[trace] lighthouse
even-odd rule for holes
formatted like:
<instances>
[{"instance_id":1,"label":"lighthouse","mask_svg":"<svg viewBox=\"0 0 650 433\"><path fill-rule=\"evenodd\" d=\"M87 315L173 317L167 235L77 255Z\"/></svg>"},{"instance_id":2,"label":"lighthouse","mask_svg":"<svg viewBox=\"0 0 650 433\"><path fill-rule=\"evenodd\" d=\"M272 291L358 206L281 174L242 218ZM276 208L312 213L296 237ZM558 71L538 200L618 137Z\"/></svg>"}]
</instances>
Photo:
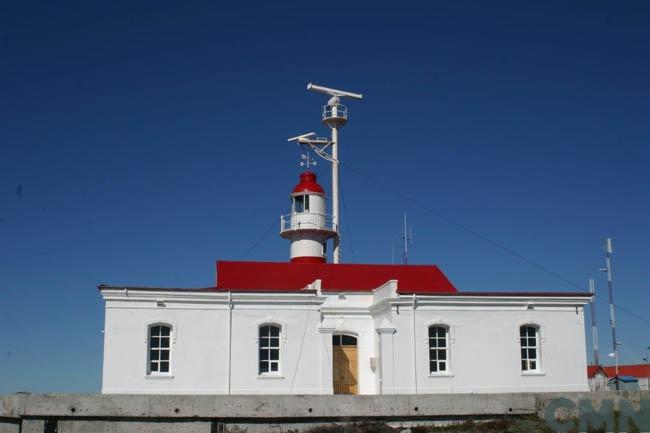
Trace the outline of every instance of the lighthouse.
<instances>
[{"instance_id":1,"label":"lighthouse","mask_svg":"<svg viewBox=\"0 0 650 433\"><path fill-rule=\"evenodd\" d=\"M309 84L308 88L331 96L321 116L333 135L320 138L314 131L288 139L306 152L301 157L298 185L286 191L291 209L281 216L279 234L290 242L290 261L216 261L216 285L196 289L99 285L105 304L102 394L208 394L237 395L270 394L315 395L340 394L385 395L459 393L579 392L589 391L584 336L584 305L591 301L591 293L571 292L459 292L437 266L406 264L410 237L404 217L404 264L369 264L341 263L338 203L339 130L348 119L347 109L339 103L341 98L361 99L361 95ZM310 151L332 165L331 188L326 192L309 166L314 166ZM479 370L472 361L475 349L489 339L491 356ZM487 374L483 371L497 371L502 374ZM607 263L612 249L608 244Z\"/></svg>"},{"instance_id":2,"label":"lighthouse","mask_svg":"<svg viewBox=\"0 0 650 433\"><path fill-rule=\"evenodd\" d=\"M317 181L316 174L308 170L300 174L300 181L295 187L290 195L291 201L291 214L281 216L281 222L280 235L284 238L290 240L290 259L292 263L325 263L327 254L326 247L328 239L336 237L337 234L333 226L332 219L326 212L325 190Z\"/></svg>"},{"instance_id":3,"label":"lighthouse","mask_svg":"<svg viewBox=\"0 0 650 433\"><path fill-rule=\"evenodd\" d=\"M332 226L335 232L333 239L333 263L340 263L340 240L338 228L340 223L339 218L339 158L338 154L339 140L338 129L347 123L348 117L347 108L339 102L344 97L358 100L362 99L364 95L331 88L308 83L307 90L325 94L330 97L322 112L322 123L328 126L331 131L331 138L317 137L314 132L304 134L288 139L289 142L294 141L301 145L309 148L322 158L332 163Z\"/></svg>"}]
</instances>

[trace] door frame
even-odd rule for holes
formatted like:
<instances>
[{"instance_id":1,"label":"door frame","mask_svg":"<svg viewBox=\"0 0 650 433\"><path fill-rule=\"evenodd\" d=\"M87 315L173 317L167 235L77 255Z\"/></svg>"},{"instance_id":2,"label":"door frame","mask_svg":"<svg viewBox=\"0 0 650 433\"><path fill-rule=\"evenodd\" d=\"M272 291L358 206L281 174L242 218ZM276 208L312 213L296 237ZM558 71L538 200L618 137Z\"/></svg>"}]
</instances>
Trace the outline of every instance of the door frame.
<instances>
[{"instance_id":1,"label":"door frame","mask_svg":"<svg viewBox=\"0 0 650 433\"><path fill-rule=\"evenodd\" d=\"M337 394L335 390L335 380L334 373L335 369L334 364L334 356L335 346L339 346L354 347L356 354L356 371L354 376L356 381L356 393L338 393L344 395L359 395L359 352L358 347L359 337L357 333L349 331L338 331L333 333L332 334L332 375L333 393ZM334 338L337 336L341 337L345 336L352 337L355 339L355 344L353 345L334 344Z\"/></svg>"}]
</instances>

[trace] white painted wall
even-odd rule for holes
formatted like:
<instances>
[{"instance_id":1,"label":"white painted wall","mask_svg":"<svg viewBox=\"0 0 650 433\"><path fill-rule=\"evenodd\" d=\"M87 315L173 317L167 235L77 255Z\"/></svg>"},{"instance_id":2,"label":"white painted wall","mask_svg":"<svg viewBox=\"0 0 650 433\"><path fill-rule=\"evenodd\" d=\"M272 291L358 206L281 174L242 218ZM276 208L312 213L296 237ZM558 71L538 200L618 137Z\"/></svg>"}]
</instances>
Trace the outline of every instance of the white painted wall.
<instances>
[{"instance_id":1,"label":"white painted wall","mask_svg":"<svg viewBox=\"0 0 650 433\"><path fill-rule=\"evenodd\" d=\"M415 311L415 364L413 346L413 306L404 305L398 314L394 313L392 319L398 330L393 337L393 354L384 353L396 362L389 367L389 360L385 362L384 374L395 377L393 386L384 386L384 393L433 393L583 391L588 390L586 372L586 349L583 335L584 319L581 306L576 312L575 306L537 307L533 312L516 305L441 305L435 302L421 302ZM428 340L427 327L434 324L443 324L449 326L449 374L429 375ZM521 373L520 357L519 326L526 323L534 323L541 328L541 373ZM417 368L417 383L413 372Z\"/></svg>"},{"instance_id":2,"label":"white painted wall","mask_svg":"<svg viewBox=\"0 0 650 433\"><path fill-rule=\"evenodd\" d=\"M324 363L325 358L321 356L321 345L328 343L321 341L323 336L318 332L320 317L317 305L277 305L259 304L247 305L235 304L233 311L233 346L232 381L231 394L319 394L327 384L323 383L322 369L326 369L331 382L330 366ZM267 323L272 323L281 326L280 351L280 374L258 375L258 327Z\"/></svg>"},{"instance_id":3,"label":"white painted wall","mask_svg":"<svg viewBox=\"0 0 650 433\"><path fill-rule=\"evenodd\" d=\"M397 282L389 282L372 293L321 293L318 280L312 287L317 290L297 293L252 293L178 292L102 289L106 307L103 393L274 394L329 394L333 393L332 372L332 333L347 333L358 337L359 394L567 391L587 391L583 306L587 297L566 298L447 296L418 296L414 315L412 296L397 296ZM164 378L147 375L147 326L158 321L172 324L172 373ZM282 327L280 374L273 376L258 376L258 325L271 322ZM435 322L450 326L450 375L429 376L427 327ZM541 374L523 375L520 366L519 325L533 322L541 327ZM230 324L232 319L232 350L229 355Z\"/></svg>"},{"instance_id":4,"label":"white painted wall","mask_svg":"<svg viewBox=\"0 0 650 433\"><path fill-rule=\"evenodd\" d=\"M329 228L327 224L326 206L324 194L314 193L293 193L292 197L301 196L307 196L309 199L309 208L302 212L296 212L295 203L292 204L292 210L288 227L282 227L282 230L290 230L290 232L284 232L283 236L291 239L290 250L290 256L292 259L298 257L326 257L325 244L327 240L333 233L320 231L323 230L331 230L331 223Z\"/></svg>"},{"instance_id":5,"label":"white painted wall","mask_svg":"<svg viewBox=\"0 0 650 433\"><path fill-rule=\"evenodd\" d=\"M227 392L227 359L228 315L227 302L214 303L216 297L206 299L165 301L166 307L157 307L157 298L163 299L167 296L142 297L134 294L117 301L109 294L105 293L106 301L104 342L103 393L183 393L206 394ZM172 324L171 353L172 362L170 375L161 376L147 375L147 338L148 324L163 322Z\"/></svg>"},{"instance_id":6,"label":"white painted wall","mask_svg":"<svg viewBox=\"0 0 650 433\"><path fill-rule=\"evenodd\" d=\"M290 255L291 259L299 257L319 257L326 258L326 251L324 245L328 236L321 233L313 231L303 231L305 232L296 231L291 234Z\"/></svg>"}]
</instances>

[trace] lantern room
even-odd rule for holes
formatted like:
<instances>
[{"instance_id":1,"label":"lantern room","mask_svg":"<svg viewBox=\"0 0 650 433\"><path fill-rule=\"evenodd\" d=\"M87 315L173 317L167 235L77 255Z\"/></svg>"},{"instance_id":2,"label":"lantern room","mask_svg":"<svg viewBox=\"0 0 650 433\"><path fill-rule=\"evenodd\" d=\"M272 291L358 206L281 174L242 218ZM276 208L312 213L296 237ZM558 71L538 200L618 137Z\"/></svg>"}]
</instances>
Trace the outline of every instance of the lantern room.
<instances>
[{"instance_id":1,"label":"lantern room","mask_svg":"<svg viewBox=\"0 0 650 433\"><path fill-rule=\"evenodd\" d=\"M300 174L300 181L290 194L291 202L291 214L281 216L281 226L280 235L291 241L290 256L292 262L322 263L326 262L326 246L327 240L336 236L336 228L333 226L331 216L327 214L325 195L325 189L318 183L316 174L308 170Z\"/></svg>"}]
</instances>

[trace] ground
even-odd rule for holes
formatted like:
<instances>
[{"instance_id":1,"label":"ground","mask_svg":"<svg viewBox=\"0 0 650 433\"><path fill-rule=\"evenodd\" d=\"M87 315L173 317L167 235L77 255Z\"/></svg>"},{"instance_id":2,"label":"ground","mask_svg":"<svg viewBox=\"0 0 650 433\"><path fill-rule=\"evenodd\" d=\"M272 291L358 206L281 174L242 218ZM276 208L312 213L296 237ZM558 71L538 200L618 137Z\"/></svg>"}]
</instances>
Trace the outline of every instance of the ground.
<instances>
[{"instance_id":1,"label":"ground","mask_svg":"<svg viewBox=\"0 0 650 433\"><path fill-rule=\"evenodd\" d=\"M310 433L443 433L447 432L452 433L557 433L542 420L535 417L513 417L499 420L483 421L476 422L472 421L466 421L444 426L416 426L407 428L401 427L392 427L384 423L352 423L344 425L334 425L317 427L307 431ZM604 433L604 430L598 429L589 429L587 433ZM578 427L568 431L570 433L578 433Z\"/></svg>"}]
</instances>

